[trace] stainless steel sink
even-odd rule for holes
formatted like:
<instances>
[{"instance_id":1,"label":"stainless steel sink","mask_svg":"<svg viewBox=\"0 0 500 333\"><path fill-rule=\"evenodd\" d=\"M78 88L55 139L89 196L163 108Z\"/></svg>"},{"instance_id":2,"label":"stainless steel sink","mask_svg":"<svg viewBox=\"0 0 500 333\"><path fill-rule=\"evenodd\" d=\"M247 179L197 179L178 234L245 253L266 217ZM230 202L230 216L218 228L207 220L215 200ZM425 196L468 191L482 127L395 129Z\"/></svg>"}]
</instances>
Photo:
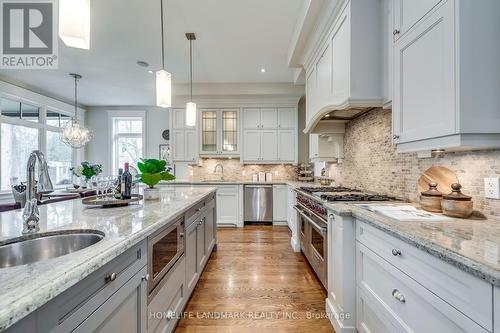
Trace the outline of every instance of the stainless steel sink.
<instances>
[{"instance_id":1,"label":"stainless steel sink","mask_svg":"<svg viewBox=\"0 0 500 333\"><path fill-rule=\"evenodd\" d=\"M13 242L0 246L0 268L4 268L32 263L65 255L88 247L98 242L103 239L104 233L97 231L76 231L72 232L66 232L57 234L53 233L48 233L34 234L17 239Z\"/></svg>"}]
</instances>

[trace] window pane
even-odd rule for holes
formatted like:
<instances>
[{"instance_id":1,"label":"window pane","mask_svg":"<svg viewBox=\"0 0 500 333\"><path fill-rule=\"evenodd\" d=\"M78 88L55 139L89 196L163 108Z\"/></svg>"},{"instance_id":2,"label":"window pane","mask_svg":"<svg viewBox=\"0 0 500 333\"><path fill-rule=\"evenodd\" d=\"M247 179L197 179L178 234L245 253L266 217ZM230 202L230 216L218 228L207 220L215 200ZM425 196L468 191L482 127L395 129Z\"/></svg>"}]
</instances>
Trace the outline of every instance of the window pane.
<instances>
[{"instance_id":1,"label":"window pane","mask_svg":"<svg viewBox=\"0 0 500 333\"><path fill-rule=\"evenodd\" d=\"M67 122L71 120L71 116L64 114L61 113L60 116L60 126L61 128L65 126Z\"/></svg>"},{"instance_id":2,"label":"window pane","mask_svg":"<svg viewBox=\"0 0 500 333\"><path fill-rule=\"evenodd\" d=\"M47 110L46 119L47 125L58 127L60 126L59 117L59 113L54 111Z\"/></svg>"},{"instance_id":3,"label":"window pane","mask_svg":"<svg viewBox=\"0 0 500 333\"><path fill-rule=\"evenodd\" d=\"M125 118L123 119L116 119L115 122L115 133L133 133L138 134L142 133L142 119L138 118Z\"/></svg>"},{"instance_id":4,"label":"window pane","mask_svg":"<svg viewBox=\"0 0 500 333\"><path fill-rule=\"evenodd\" d=\"M2 115L11 117L20 118L21 116L20 112L21 108L21 103L7 99L0 99L0 103L1 113Z\"/></svg>"},{"instance_id":5,"label":"window pane","mask_svg":"<svg viewBox=\"0 0 500 333\"><path fill-rule=\"evenodd\" d=\"M39 107L23 103L22 105L21 103L22 113L22 119L34 122L38 122L39 120Z\"/></svg>"},{"instance_id":6,"label":"window pane","mask_svg":"<svg viewBox=\"0 0 500 333\"><path fill-rule=\"evenodd\" d=\"M119 168L123 168L125 163L135 166L139 160L143 157L143 147L142 138L118 137L116 141L115 153L116 153L115 159L116 163L114 173Z\"/></svg>"},{"instance_id":7,"label":"window pane","mask_svg":"<svg viewBox=\"0 0 500 333\"><path fill-rule=\"evenodd\" d=\"M52 181L55 186L60 185L72 184L72 175L70 169L72 166L72 149L60 140L58 132L47 131L47 152L46 157L49 169L49 173Z\"/></svg>"},{"instance_id":8,"label":"window pane","mask_svg":"<svg viewBox=\"0 0 500 333\"><path fill-rule=\"evenodd\" d=\"M11 183L18 183L21 181L26 182L26 167L29 154L34 150L38 149L38 130L36 129L21 126L6 124L1 124L1 159L2 163L1 170L1 190L10 190Z\"/></svg>"}]
</instances>

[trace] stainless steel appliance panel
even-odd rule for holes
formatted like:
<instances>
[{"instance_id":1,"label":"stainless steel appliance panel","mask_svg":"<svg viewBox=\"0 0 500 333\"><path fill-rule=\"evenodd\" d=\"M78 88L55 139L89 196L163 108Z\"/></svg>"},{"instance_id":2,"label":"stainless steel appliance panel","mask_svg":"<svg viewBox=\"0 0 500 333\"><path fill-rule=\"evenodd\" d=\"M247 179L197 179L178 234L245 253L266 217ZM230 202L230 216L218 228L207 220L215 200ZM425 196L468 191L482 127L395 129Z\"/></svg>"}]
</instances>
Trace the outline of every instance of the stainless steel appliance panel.
<instances>
[{"instance_id":1,"label":"stainless steel appliance panel","mask_svg":"<svg viewBox=\"0 0 500 333\"><path fill-rule=\"evenodd\" d=\"M273 189L272 185L245 185L244 190L244 222L273 222Z\"/></svg>"}]
</instances>

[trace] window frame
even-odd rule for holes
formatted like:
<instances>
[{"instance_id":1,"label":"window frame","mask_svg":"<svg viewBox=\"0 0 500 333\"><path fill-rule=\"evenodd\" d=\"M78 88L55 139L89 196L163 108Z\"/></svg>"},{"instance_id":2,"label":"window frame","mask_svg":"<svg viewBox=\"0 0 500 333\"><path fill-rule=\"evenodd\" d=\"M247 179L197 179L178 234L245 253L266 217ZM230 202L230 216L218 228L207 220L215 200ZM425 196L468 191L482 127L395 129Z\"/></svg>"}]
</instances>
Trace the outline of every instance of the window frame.
<instances>
[{"instance_id":1,"label":"window frame","mask_svg":"<svg viewBox=\"0 0 500 333\"><path fill-rule=\"evenodd\" d=\"M24 119L5 116L1 114L2 108L0 103L0 124L7 124L37 129L38 131L38 145L37 149L41 151L44 155L47 155L47 131L59 133L62 131L60 127L51 126L46 123L47 118L46 117L48 111L56 112L72 117L74 114L74 108L73 111L68 103L68 109L62 109L53 104L61 104L63 103L55 100L51 104L51 99L44 96L38 101L2 91L0 91L0 99L7 99L17 103L26 104L39 108L39 115L38 122L35 122ZM83 150L72 149L72 164L76 165L81 162L84 153ZM0 201L11 201L13 197L11 190L1 190L2 184L0 184ZM82 109L79 107L78 120L83 122ZM0 154L0 175L3 166ZM29 93L23 92L23 95L28 95ZM0 135L0 149L2 144ZM64 186L54 186L57 188L61 188Z\"/></svg>"},{"instance_id":2,"label":"window frame","mask_svg":"<svg viewBox=\"0 0 500 333\"><path fill-rule=\"evenodd\" d=\"M146 111L142 110L108 110L108 136L109 134L108 143L108 151L112 153L110 155L110 159L108 162L112 169L113 173L117 173L119 167L116 163L117 154L117 150L118 146L115 144L118 138L142 138L142 155L146 154L146 149L147 145L146 138ZM114 126L115 120L124 119L137 119L139 117L142 123L141 129L141 133L122 133L115 135Z\"/></svg>"}]
</instances>

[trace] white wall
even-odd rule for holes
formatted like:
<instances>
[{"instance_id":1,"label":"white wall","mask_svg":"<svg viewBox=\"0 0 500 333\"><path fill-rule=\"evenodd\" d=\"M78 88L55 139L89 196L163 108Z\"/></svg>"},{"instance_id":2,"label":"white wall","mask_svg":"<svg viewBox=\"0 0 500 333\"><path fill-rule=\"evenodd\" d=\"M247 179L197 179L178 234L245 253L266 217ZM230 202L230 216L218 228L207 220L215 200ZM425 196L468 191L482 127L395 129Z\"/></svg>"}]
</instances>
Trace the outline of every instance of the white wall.
<instances>
[{"instance_id":1,"label":"white wall","mask_svg":"<svg viewBox=\"0 0 500 333\"><path fill-rule=\"evenodd\" d=\"M169 111L166 109L148 106L126 106L120 107L114 106L112 107L91 107L87 109L86 116L86 123L89 128L94 131L94 139L88 144L85 154L85 159L92 162L103 164L103 173L110 174L116 170L111 170L111 155L109 139L108 110L131 111L146 111L146 141L145 145L146 149L144 157L159 158L159 144L166 143L161 135L164 130L169 128Z\"/></svg>"}]
</instances>

